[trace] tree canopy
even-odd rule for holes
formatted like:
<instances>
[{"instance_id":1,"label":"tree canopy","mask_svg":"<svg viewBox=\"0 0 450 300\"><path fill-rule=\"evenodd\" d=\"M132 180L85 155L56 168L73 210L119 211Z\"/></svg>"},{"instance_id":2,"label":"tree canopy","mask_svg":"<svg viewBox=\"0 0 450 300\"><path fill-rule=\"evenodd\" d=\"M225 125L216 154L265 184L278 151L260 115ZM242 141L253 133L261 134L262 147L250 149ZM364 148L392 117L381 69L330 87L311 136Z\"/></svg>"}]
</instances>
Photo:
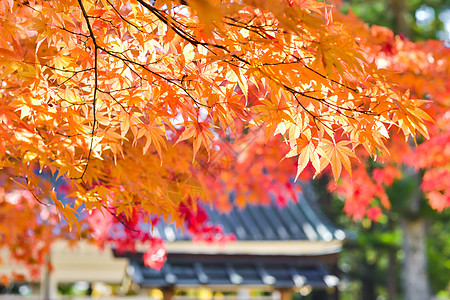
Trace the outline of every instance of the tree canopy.
<instances>
[{"instance_id":1,"label":"tree canopy","mask_svg":"<svg viewBox=\"0 0 450 300\"><path fill-rule=\"evenodd\" d=\"M401 37L395 37L390 30L377 26L368 27L351 14L344 17L348 22L359 23L357 35L363 37L370 42L365 45L367 53L371 53L377 65L383 66L395 72L391 75L401 90L409 90L412 96L422 99L426 99L425 111L433 118L434 122L427 125L431 132L431 138L427 140L420 136L418 143L402 143L403 137L395 130L390 131L391 138L386 145L390 155L382 158L381 163L371 162L354 166L358 176L354 176L353 185L349 177L344 178L341 186L338 190L346 199L346 207L347 213L357 218L364 216L366 207L373 205L377 215L381 216L378 205L374 205L373 200L378 199L378 203L388 208L392 205L387 193L392 184L403 177L411 176L412 172L407 170L408 166L421 172L417 183L432 207L440 212L450 205L450 191L448 183L450 164L450 152L448 148L450 136L449 115L449 93L450 71L448 58L450 50L443 42L432 41L413 43ZM398 207L405 206L401 199L396 199ZM401 198L407 199L408 195L401 195Z\"/></svg>"},{"instance_id":2,"label":"tree canopy","mask_svg":"<svg viewBox=\"0 0 450 300\"><path fill-rule=\"evenodd\" d=\"M1 91L0 100L0 158L2 190L0 195L2 244L17 250L13 255L31 265L42 264L50 241L60 235L69 235L61 224L100 241L119 239L85 221L81 216L86 212L92 216L104 213L130 233L120 244L152 238L139 229L142 223L152 224L160 218L185 226L196 235L211 237L218 229L209 227L197 204L199 200L207 201L225 210L230 207L229 192L236 191L235 205L243 205L250 201L269 201L271 192L277 193L280 204L286 201L283 191L295 195L297 187L292 184L292 177L318 175L328 167L336 180L341 177L343 167L350 174L357 155L384 156L388 154L387 142L394 127L403 140L416 139L417 132L428 138L426 123L433 121L424 108L430 102L414 99L410 92L398 87L399 75L385 69L382 60L374 58L380 49L386 60L398 58L390 55L394 43L403 43L392 35L387 43L371 39L374 32L363 26L358 32L353 24L358 20L342 16L329 5L314 0L228 1L207 0L167 1L132 0L1 1L0 44ZM426 61L434 60L436 68L445 68L445 50L433 44L418 46L415 56L398 57L403 60L411 59L411 73L427 67ZM415 47L404 41L406 52ZM30 217L25 219L22 211L30 211ZM57 214L66 221L61 223L56 220ZM19 225L11 229L7 222ZM381 37L392 34L381 31Z\"/></svg>"},{"instance_id":3,"label":"tree canopy","mask_svg":"<svg viewBox=\"0 0 450 300\"><path fill-rule=\"evenodd\" d=\"M390 130L391 140L386 144L391 155L379 160L365 159L362 164L354 165L353 181L346 174L336 189L330 188L345 199L344 211L354 219L362 221L357 227L359 236L355 244L349 243L342 257L349 256L346 262L354 266L349 275L361 282L360 292L364 299L374 299L383 292L389 299L396 299L399 292L407 299L424 299L436 294L445 297L448 293L448 282L439 280L450 272L449 267L441 263L449 258L445 248L448 243L446 238L445 221L448 216L448 211L441 213L450 203L450 196L448 187L449 153L448 149L449 139L448 113L449 103L449 69L448 60L450 49L444 46L444 42L432 41L413 43L405 39L402 35L395 37L390 30L376 26L370 28L359 21L350 13L344 18L353 24L358 36L365 36L370 42L366 44L367 53L371 53L377 65L395 71L394 78L400 89L410 90L412 96L429 100L424 108L436 122L429 125L431 139L427 140L419 137L416 144L405 144L395 130ZM402 289L396 279L397 270L401 270ZM405 1L395 1L406 5L411 3ZM403 29L396 25L397 33ZM402 259L397 255L401 249ZM396 18L404 17L396 14ZM438 260L435 253L439 253Z\"/></svg>"}]
</instances>

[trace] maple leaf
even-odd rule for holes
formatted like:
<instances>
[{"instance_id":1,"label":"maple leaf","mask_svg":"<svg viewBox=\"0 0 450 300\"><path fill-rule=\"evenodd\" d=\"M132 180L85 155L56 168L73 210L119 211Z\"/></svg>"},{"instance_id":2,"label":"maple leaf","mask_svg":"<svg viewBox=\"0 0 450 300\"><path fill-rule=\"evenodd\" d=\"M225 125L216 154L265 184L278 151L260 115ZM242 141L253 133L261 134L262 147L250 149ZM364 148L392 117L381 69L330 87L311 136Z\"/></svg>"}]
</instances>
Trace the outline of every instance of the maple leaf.
<instances>
[{"instance_id":1,"label":"maple leaf","mask_svg":"<svg viewBox=\"0 0 450 300\"><path fill-rule=\"evenodd\" d=\"M144 264L149 267L154 269L159 270L163 267L164 263L166 260L167 252L164 247L162 240L158 239L154 239L151 244L150 249L144 253L143 257L144 261Z\"/></svg>"},{"instance_id":2,"label":"maple leaf","mask_svg":"<svg viewBox=\"0 0 450 300\"><path fill-rule=\"evenodd\" d=\"M378 222L382 215L381 209L379 207L375 206L376 207L370 207L367 211L367 217L373 221Z\"/></svg>"},{"instance_id":3,"label":"maple leaf","mask_svg":"<svg viewBox=\"0 0 450 300\"><path fill-rule=\"evenodd\" d=\"M193 160L195 160L195 157L201 145L204 146L208 153L208 159L210 156L211 141L214 136L211 130L210 131L211 124L206 122L188 122L185 124L186 128L180 136L176 142L176 144L180 142L188 139L193 137Z\"/></svg>"},{"instance_id":4,"label":"maple leaf","mask_svg":"<svg viewBox=\"0 0 450 300\"><path fill-rule=\"evenodd\" d=\"M327 165L327 161L331 166L332 172L334 177L336 181L339 179L343 165L351 177L352 171L351 162L350 158L357 158L352 149L346 146L351 143L346 140L337 142L324 139L321 142L319 146L323 150L323 155L321 158L320 165L323 166Z\"/></svg>"},{"instance_id":5,"label":"maple leaf","mask_svg":"<svg viewBox=\"0 0 450 300\"><path fill-rule=\"evenodd\" d=\"M160 158L162 159L162 153L163 149L167 149L166 144L163 137L164 133L162 129L158 126L155 125L157 124L151 124L153 125L145 126L140 129L136 137L138 138L141 136L145 136L146 138L146 143L144 147L143 146L143 151L144 155L148 150L151 144L153 144Z\"/></svg>"},{"instance_id":6,"label":"maple leaf","mask_svg":"<svg viewBox=\"0 0 450 300\"><path fill-rule=\"evenodd\" d=\"M295 142L295 146L291 148L290 153L286 154L286 158L298 155L298 160L297 173L295 179L296 180L303 171L310 161L317 173L322 170L320 161L320 157L327 154L321 150L323 149L317 147L318 145L318 141L316 141L310 137L302 134Z\"/></svg>"},{"instance_id":7,"label":"maple leaf","mask_svg":"<svg viewBox=\"0 0 450 300\"><path fill-rule=\"evenodd\" d=\"M257 105L252 108L258 114L254 119L257 124L263 122L269 124L266 129L265 138L266 136L266 141L273 136L278 125L279 124L286 120L293 122L292 118L290 115L288 106L282 100L276 99L261 99L260 101L263 105Z\"/></svg>"},{"instance_id":8,"label":"maple leaf","mask_svg":"<svg viewBox=\"0 0 450 300\"><path fill-rule=\"evenodd\" d=\"M67 223L69 227L70 230L72 230L72 226L75 224L78 230L78 232L81 232L81 230L79 222L76 216L77 213L75 209L71 208L69 204L64 205L61 201L57 200L56 192L52 191L51 195L50 195L52 200L55 205L56 208L61 214Z\"/></svg>"},{"instance_id":9,"label":"maple leaf","mask_svg":"<svg viewBox=\"0 0 450 300\"><path fill-rule=\"evenodd\" d=\"M447 195L440 193L436 191L431 191L426 195L430 202L431 207L435 209L440 212L441 212L446 208L450 206L450 197L447 193Z\"/></svg>"}]
</instances>

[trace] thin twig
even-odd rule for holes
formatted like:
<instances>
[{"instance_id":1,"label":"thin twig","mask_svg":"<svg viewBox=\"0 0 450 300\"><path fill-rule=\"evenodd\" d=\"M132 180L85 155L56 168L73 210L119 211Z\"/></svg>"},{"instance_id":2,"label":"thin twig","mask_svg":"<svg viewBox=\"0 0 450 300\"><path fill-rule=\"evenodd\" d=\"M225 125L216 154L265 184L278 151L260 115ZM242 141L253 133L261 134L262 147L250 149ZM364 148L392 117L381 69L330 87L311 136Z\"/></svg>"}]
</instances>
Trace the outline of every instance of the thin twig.
<instances>
[{"instance_id":1,"label":"thin twig","mask_svg":"<svg viewBox=\"0 0 450 300\"><path fill-rule=\"evenodd\" d=\"M93 100L92 104L93 108L93 122L91 136L91 140L86 165L79 179L83 179L89 165L90 160L92 153L94 139L96 126L97 122L96 115L96 105L98 86L98 55L99 45L98 45L92 28L90 22L89 17L83 5L81 0L77 0L82 11L83 16L85 20L90 34L90 38L92 39L94 46L94 83Z\"/></svg>"}]
</instances>

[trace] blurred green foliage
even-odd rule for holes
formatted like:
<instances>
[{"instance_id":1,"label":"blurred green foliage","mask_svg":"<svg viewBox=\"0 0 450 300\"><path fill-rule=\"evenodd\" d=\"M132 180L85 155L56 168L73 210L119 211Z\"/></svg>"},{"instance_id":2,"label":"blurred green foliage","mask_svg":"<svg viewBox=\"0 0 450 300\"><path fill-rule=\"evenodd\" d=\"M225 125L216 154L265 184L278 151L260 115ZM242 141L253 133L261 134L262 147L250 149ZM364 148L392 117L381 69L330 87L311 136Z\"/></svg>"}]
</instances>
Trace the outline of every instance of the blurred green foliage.
<instances>
[{"instance_id":1,"label":"blurred green foliage","mask_svg":"<svg viewBox=\"0 0 450 300\"><path fill-rule=\"evenodd\" d=\"M338 226L356 234L356 238L348 240L345 244L338 263L342 274L343 282L340 299L344 300L365 299L363 300L389 299L389 288L396 299L403 299L401 281L401 271L404 254L401 248L403 235L400 225L401 218L407 211L406 197L417 191L419 185L415 178L406 177L395 182L387 191L393 204L392 210L387 211L377 224L366 218L359 221L352 220L342 213L344 205L344 200L328 194L322 187L320 197L321 207L326 215L331 217ZM450 221L450 210L445 210L439 214L429 206L427 201L423 201L419 216L428 219L427 251L428 259L428 275L432 293L442 299L450 299ZM323 186L327 181L326 177L316 181L317 187Z\"/></svg>"},{"instance_id":2,"label":"blurred green foliage","mask_svg":"<svg viewBox=\"0 0 450 300\"><path fill-rule=\"evenodd\" d=\"M439 19L439 14L446 10L450 10L450 2L447 0L402 0L405 5L406 5L408 12L406 19L407 23L412 31L412 35L410 38L415 41L438 38L438 31L444 31L444 23ZM392 3L400 0L349 0L342 3L342 11L347 12L351 10L359 17L363 19L367 24L373 25L373 24L387 27L396 31L395 26L395 15L392 7ZM434 10L434 19L428 24L418 24L416 17L416 13L419 9L428 8L429 7Z\"/></svg>"}]
</instances>

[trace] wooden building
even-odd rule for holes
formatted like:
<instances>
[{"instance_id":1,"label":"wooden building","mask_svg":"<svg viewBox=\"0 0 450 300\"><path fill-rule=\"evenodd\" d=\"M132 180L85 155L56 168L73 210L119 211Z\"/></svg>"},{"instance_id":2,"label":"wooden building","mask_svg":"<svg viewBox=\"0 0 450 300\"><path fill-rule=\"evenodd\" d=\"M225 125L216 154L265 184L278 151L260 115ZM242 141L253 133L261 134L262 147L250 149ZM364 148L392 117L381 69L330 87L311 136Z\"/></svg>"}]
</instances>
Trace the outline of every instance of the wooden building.
<instances>
[{"instance_id":1,"label":"wooden building","mask_svg":"<svg viewBox=\"0 0 450 300\"><path fill-rule=\"evenodd\" d=\"M130 281L144 289L157 288L164 292L164 300L174 299L174 295L186 295L196 289L207 288L211 294L229 294L238 299L252 299L252 291L261 294L274 294L274 298L283 300L292 299L294 293L313 294L309 299L338 299L337 287L339 281L336 264L346 233L332 225L314 206L314 193L306 185L304 191L299 197L298 202L290 202L281 208L276 205L249 205L242 210L235 208L229 213L220 213L210 208L205 208L213 225L221 225L225 234L234 234L237 241L219 245L191 241L189 236L173 226L160 223L153 230L153 235L160 237L167 242L167 261L162 269L158 271L144 266L142 254L120 253L115 252L115 256L129 259L127 274Z\"/></svg>"}]
</instances>

